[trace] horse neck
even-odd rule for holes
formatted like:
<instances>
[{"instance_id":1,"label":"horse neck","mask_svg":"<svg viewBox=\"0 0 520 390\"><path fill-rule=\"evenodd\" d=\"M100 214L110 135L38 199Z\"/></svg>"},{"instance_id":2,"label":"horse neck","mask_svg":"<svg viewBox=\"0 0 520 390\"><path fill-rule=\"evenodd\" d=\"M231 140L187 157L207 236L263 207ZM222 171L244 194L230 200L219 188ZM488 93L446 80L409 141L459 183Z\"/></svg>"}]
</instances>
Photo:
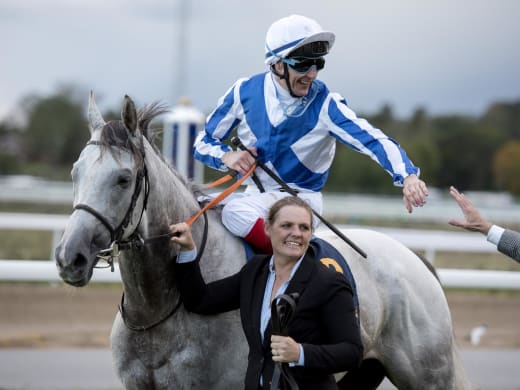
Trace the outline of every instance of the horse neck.
<instances>
[{"instance_id":1,"label":"horse neck","mask_svg":"<svg viewBox=\"0 0 520 390\"><path fill-rule=\"evenodd\" d=\"M155 312L163 310L176 302L178 293L174 283L174 264L177 247L166 241L144 246L144 250L130 250L123 253L120 267L125 295L125 309L130 316L145 316L151 313L145 313L146 308ZM146 144L146 160L150 189L147 206L138 230L139 234L145 239L167 233L169 225L183 221L195 213L198 209L198 205L194 197L181 178L177 176L155 152L150 145ZM200 234L198 229L194 229L193 235L196 240Z\"/></svg>"}]
</instances>

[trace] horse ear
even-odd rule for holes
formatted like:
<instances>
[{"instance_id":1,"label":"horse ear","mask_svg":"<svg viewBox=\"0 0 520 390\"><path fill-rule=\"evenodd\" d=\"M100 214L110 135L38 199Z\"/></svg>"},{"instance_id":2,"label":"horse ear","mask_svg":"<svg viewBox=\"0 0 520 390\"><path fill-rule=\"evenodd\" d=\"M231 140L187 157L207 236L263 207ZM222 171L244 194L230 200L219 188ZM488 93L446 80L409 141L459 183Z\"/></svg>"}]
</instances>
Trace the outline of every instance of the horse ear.
<instances>
[{"instance_id":1,"label":"horse ear","mask_svg":"<svg viewBox=\"0 0 520 390\"><path fill-rule=\"evenodd\" d=\"M93 91L91 90L89 98L88 113L88 118L89 128L91 133L98 129L102 128L106 122L104 121L95 101Z\"/></svg>"},{"instance_id":2,"label":"horse ear","mask_svg":"<svg viewBox=\"0 0 520 390\"><path fill-rule=\"evenodd\" d=\"M132 134L136 134L135 133L137 126L137 113L134 102L132 100L128 95L125 95L124 106L122 113L122 119L125 126Z\"/></svg>"}]
</instances>

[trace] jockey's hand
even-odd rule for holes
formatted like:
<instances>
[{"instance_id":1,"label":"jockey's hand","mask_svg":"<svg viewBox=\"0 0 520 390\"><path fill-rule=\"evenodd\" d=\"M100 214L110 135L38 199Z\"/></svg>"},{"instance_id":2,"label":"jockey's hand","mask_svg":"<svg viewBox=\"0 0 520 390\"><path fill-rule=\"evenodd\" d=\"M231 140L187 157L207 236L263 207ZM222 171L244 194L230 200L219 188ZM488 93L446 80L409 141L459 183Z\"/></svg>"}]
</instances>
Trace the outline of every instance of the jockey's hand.
<instances>
[{"instance_id":1,"label":"jockey's hand","mask_svg":"<svg viewBox=\"0 0 520 390\"><path fill-rule=\"evenodd\" d=\"M426 203L426 199L428 195L428 190L426 185L424 181L420 180L415 174L411 174L405 178L403 186L403 200L405 204L406 208L409 213L412 213L414 207L422 207Z\"/></svg>"},{"instance_id":2,"label":"jockey's hand","mask_svg":"<svg viewBox=\"0 0 520 390\"><path fill-rule=\"evenodd\" d=\"M171 241L180 245L181 251L186 251L191 250L195 248L195 244L191 234L190 226L184 222L168 226L171 233L178 233L170 238L170 242Z\"/></svg>"},{"instance_id":3,"label":"jockey's hand","mask_svg":"<svg viewBox=\"0 0 520 390\"><path fill-rule=\"evenodd\" d=\"M292 362L297 362L299 359L300 351L299 344L294 341L291 337L272 335L271 338L271 348L274 362L283 362L287 363Z\"/></svg>"},{"instance_id":4,"label":"jockey's hand","mask_svg":"<svg viewBox=\"0 0 520 390\"><path fill-rule=\"evenodd\" d=\"M492 224L483 218L475 207L469 199L465 197L464 193L459 193L455 187L451 186L450 189L450 194L457 202L462 211L466 221L456 220L452 219L448 221L449 224L454 226L463 228L470 231L477 231L487 235Z\"/></svg>"},{"instance_id":5,"label":"jockey's hand","mask_svg":"<svg viewBox=\"0 0 520 390\"><path fill-rule=\"evenodd\" d=\"M255 163L255 159L246 151L231 151L224 154L222 158L222 162L229 168L234 170L238 172L242 175L245 175L251 167ZM256 146L248 149L256 156L257 152Z\"/></svg>"}]
</instances>

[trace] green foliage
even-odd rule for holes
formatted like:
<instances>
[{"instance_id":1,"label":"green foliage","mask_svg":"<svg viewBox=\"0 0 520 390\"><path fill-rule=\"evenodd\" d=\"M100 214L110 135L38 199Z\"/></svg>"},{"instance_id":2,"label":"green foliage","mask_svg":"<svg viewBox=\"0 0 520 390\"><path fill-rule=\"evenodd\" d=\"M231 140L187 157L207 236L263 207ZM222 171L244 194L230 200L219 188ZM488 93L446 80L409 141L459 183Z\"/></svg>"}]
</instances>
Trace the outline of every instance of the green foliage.
<instances>
[{"instance_id":1,"label":"green foliage","mask_svg":"<svg viewBox=\"0 0 520 390\"><path fill-rule=\"evenodd\" d=\"M520 195L520 141L512 141L507 143L501 148L497 152L495 157L493 166L497 183L501 189L503 189L514 195Z\"/></svg>"},{"instance_id":2,"label":"green foliage","mask_svg":"<svg viewBox=\"0 0 520 390\"><path fill-rule=\"evenodd\" d=\"M19 173L20 171L20 166L19 162L15 156L9 153L1 152L0 150L0 175L6 175L10 174Z\"/></svg>"},{"instance_id":3,"label":"green foliage","mask_svg":"<svg viewBox=\"0 0 520 390\"><path fill-rule=\"evenodd\" d=\"M416 166L420 167L420 176L428 185L437 187L439 186L438 179L441 168L442 161L442 157L436 143L432 140L431 136L427 135L407 141L405 139L401 145L406 151L406 152Z\"/></svg>"},{"instance_id":4,"label":"green foliage","mask_svg":"<svg viewBox=\"0 0 520 390\"><path fill-rule=\"evenodd\" d=\"M0 258L5 259L21 259L25 260L36 259L51 259L52 232L30 231L16 231L6 230L0 236Z\"/></svg>"},{"instance_id":5,"label":"green foliage","mask_svg":"<svg viewBox=\"0 0 520 390\"><path fill-rule=\"evenodd\" d=\"M438 186L443 187L454 185L464 189L469 188L476 190L492 189L493 183L492 170L490 159L496 149L505 140L502 132L492 128L484 128L476 119L460 116L451 116L447 117L440 117L432 120L432 128L433 141L442 157L437 177Z\"/></svg>"},{"instance_id":6,"label":"green foliage","mask_svg":"<svg viewBox=\"0 0 520 390\"><path fill-rule=\"evenodd\" d=\"M394 188L391 176L380 167L377 163L366 156L356 152L338 143L336 151L336 155L330 171L329 179L324 189L329 192L364 192L383 193L388 192Z\"/></svg>"},{"instance_id":7,"label":"green foliage","mask_svg":"<svg viewBox=\"0 0 520 390\"><path fill-rule=\"evenodd\" d=\"M513 139L520 139L520 100L519 102L507 103L496 103L490 106L480 121L485 126L489 128L494 128L503 133L506 138Z\"/></svg>"},{"instance_id":8,"label":"green foliage","mask_svg":"<svg viewBox=\"0 0 520 390\"><path fill-rule=\"evenodd\" d=\"M376 114L364 116L368 121L398 142L404 149L410 158L421 170L421 176L429 186L444 188L454 184L461 189L484 190L504 189L520 196L520 175L515 171L520 165L508 144L520 140L520 101L507 103L498 102L490 106L480 118L457 115L430 117L424 107L418 107L409 119L396 118L390 105L386 103ZM87 93L74 86L61 86L50 96L29 96L22 100L18 108L23 120L16 124L5 121L0 124L0 174L22 173L62 180L68 179L70 170L89 136L85 117ZM393 186L391 178L376 162L338 143L335 157L325 189L329 191L370 192L375 193L398 194L401 190ZM205 169L205 182L211 181L222 176L222 172ZM120 119L120 107L104 114L105 119ZM160 146L160 138L156 141Z\"/></svg>"},{"instance_id":9,"label":"green foliage","mask_svg":"<svg viewBox=\"0 0 520 390\"><path fill-rule=\"evenodd\" d=\"M83 105L75 100L71 90L63 89L53 96L42 98L31 99L26 106L28 122L24 132L24 139L28 159L32 161L44 162L50 165L71 165L76 159L88 138L88 130L86 119L83 114Z\"/></svg>"}]
</instances>

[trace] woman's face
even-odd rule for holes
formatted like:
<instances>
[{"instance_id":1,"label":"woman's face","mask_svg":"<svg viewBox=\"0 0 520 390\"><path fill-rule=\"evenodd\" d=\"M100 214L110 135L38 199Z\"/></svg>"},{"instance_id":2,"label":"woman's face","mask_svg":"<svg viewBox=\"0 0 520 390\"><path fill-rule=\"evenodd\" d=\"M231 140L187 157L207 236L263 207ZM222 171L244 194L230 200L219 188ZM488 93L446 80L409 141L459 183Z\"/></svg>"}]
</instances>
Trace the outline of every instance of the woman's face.
<instances>
[{"instance_id":1,"label":"woman's face","mask_svg":"<svg viewBox=\"0 0 520 390\"><path fill-rule=\"evenodd\" d=\"M288 259L295 260L299 259L306 251L312 235L312 218L307 209L299 206L292 205L288 205L281 208L276 215L274 222L272 224L266 223L266 233L270 236L275 257L280 256Z\"/></svg>"}]
</instances>

